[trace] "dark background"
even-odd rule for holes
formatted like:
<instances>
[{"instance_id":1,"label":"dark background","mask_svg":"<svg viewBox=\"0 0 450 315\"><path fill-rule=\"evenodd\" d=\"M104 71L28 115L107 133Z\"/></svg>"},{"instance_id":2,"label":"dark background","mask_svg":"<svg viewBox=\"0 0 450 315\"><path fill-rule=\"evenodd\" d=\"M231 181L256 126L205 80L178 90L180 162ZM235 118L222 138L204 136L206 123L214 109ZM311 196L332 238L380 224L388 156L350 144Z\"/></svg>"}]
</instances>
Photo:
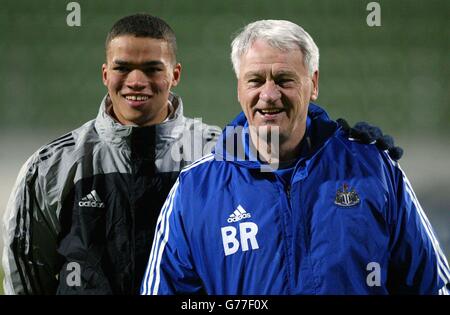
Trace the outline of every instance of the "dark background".
<instances>
[{"instance_id":1,"label":"dark background","mask_svg":"<svg viewBox=\"0 0 450 315\"><path fill-rule=\"evenodd\" d=\"M66 23L66 5L71 1L57 0L24 1L20 0L2 0L0 7L1 65L0 110L0 126L4 128L56 128L68 130L95 116L101 99L105 92L100 75L101 65L104 60L104 42L106 34L114 22L123 16L142 11L162 17L172 26L178 36L179 60L183 64L182 81L175 91L183 97L188 115L202 118L207 122L222 126L240 110L236 98L234 75L229 60L230 42L234 33L249 22L259 19L288 19L302 26L312 35L320 49L320 103L329 111L332 117L345 116L352 121L371 120L392 133L409 132L421 128L431 128L433 132L450 131L449 82L449 1L424 1L402 0L380 1L382 27L368 27L366 5L371 1L351 0L342 1L324 0L230 0L96 1L90 0L78 1L81 7L81 27L69 27Z\"/></svg>"}]
</instances>

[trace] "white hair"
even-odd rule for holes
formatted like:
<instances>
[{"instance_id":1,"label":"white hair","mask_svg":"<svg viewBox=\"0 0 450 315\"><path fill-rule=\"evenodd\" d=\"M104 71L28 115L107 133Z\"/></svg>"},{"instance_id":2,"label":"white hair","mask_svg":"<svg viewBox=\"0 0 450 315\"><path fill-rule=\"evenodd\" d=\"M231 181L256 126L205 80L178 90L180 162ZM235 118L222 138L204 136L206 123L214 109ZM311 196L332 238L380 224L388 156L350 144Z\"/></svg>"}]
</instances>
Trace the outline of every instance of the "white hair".
<instances>
[{"instance_id":1,"label":"white hair","mask_svg":"<svg viewBox=\"0 0 450 315\"><path fill-rule=\"evenodd\" d=\"M235 37L231 44L232 51L231 56L233 67L237 77L239 76L240 59L248 50L256 40L260 39L266 41L269 45L282 51L286 51L297 48L301 50L304 56L303 62L311 75L318 70L319 64L319 50L312 38L303 28L296 24L285 20L261 20L249 24Z\"/></svg>"}]
</instances>

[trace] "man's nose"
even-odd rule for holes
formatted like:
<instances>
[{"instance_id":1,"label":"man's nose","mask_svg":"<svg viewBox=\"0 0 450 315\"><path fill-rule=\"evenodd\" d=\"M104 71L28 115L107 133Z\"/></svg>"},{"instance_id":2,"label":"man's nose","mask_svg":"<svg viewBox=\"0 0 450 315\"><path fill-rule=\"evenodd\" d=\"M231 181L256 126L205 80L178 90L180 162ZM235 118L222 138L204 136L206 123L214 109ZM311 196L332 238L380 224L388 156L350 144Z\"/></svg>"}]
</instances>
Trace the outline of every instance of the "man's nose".
<instances>
[{"instance_id":1,"label":"man's nose","mask_svg":"<svg viewBox=\"0 0 450 315\"><path fill-rule=\"evenodd\" d=\"M141 90L145 88L147 84L147 76L140 70L135 69L129 73L127 77L126 84L130 89L139 90Z\"/></svg>"},{"instance_id":2,"label":"man's nose","mask_svg":"<svg viewBox=\"0 0 450 315\"><path fill-rule=\"evenodd\" d=\"M281 94L276 85L273 81L267 81L264 86L260 94L260 99L265 102L269 103L273 103L279 99L281 98Z\"/></svg>"}]
</instances>

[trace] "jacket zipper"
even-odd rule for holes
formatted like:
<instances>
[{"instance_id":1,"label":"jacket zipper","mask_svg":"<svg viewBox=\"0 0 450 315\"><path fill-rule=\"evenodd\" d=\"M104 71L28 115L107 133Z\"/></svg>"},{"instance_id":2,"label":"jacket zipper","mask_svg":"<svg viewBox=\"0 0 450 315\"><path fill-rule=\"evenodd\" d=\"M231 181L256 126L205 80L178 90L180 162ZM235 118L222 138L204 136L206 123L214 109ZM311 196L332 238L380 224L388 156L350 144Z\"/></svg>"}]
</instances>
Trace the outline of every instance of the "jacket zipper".
<instances>
[{"instance_id":1,"label":"jacket zipper","mask_svg":"<svg viewBox=\"0 0 450 315\"><path fill-rule=\"evenodd\" d=\"M293 277L291 268L292 250L291 245L290 238L289 238L285 240L285 244L287 253L287 257L288 265L287 263L288 281L288 294L292 294L292 284L291 282ZM291 185L289 182L287 185L283 187L286 194L286 199L289 210L288 212L289 214L285 213L284 216L288 215L292 216L291 194ZM290 224L289 223L290 219L284 222L286 223L284 227L285 231L285 237L289 234L292 239L292 228Z\"/></svg>"}]
</instances>

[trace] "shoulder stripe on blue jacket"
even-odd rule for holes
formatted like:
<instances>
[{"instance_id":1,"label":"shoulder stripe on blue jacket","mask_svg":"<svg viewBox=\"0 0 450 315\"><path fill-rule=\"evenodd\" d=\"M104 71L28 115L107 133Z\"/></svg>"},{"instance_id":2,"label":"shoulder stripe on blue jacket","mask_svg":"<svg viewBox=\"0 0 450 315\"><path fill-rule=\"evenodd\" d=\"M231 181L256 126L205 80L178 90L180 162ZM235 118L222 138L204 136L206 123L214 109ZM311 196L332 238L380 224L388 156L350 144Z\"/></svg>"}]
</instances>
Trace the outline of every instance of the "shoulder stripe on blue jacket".
<instances>
[{"instance_id":1,"label":"shoulder stripe on blue jacket","mask_svg":"<svg viewBox=\"0 0 450 315\"><path fill-rule=\"evenodd\" d=\"M422 224L426 233L432 244L433 249L435 253L437 261L437 269L439 276L442 280L444 284L443 292L448 291L445 287L450 281L450 269L445 255L444 254L434 233L430 223L414 192L410 183L406 175L398 163L393 163L401 172L403 179L405 183L406 191L414 204Z\"/></svg>"},{"instance_id":2,"label":"shoulder stripe on blue jacket","mask_svg":"<svg viewBox=\"0 0 450 315\"><path fill-rule=\"evenodd\" d=\"M431 225L425 213L413 191L410 186L410 184L403 172L404 179L406 184L406 190L415 206L419 215L421 222L424 227L427 234L432 244L437 259L438 265L437 267L439 275L446 285L450 280L450 273L447 260L443 252L431 227Z\"/></svg>"},{"instance_id":3,"label":"shoulder stripe on blue jacket","mask_svg":"<svg viewBox=\"0 0 450 315\"><path fill-rule=\"evenodd\" d=\"M438 294L441 295L450 295L449 290L445 287L447 286L443 286L439 291Z\"/></svg>"},{"instance_id":4,"label":"shoulder stripe on blue jacket","mask_svg":"<svg viewBox=\"0 0 450 315\"><path fill-rule=\"evenodd\" d=\"M181 173L185 172L203 163L211 160L214 159L214 155L211 153L210 153L188 165L184 167L181 171Z\"/></svg>"},{"instance_id":5,"label":"shoulder stripe on blue jacket","mask_svg":"<svg viewBox=\"0 0 450 315\"><path fill-rule=\"evenodd\" d=\"M179 185L179 179L177 179L168 196L162 208L156 224L156 230L152 247L148 264L141 288L141 294L146 295L157 294L158 292L160 280L160 265L165 246L168 240L170 230L169 223L169 218L173 209L173 204L177 189ZM181 172L184 172L210 160L214 158L213 154L209 154L184 168Z\"/></svg>"},{"instance_id":6,"label":"shoulder stripe on blue jacket","mask_svg":"<svg viewBox=\"0 0 450 315\"><path fill-rule=\"evenodd\" d=\"M159 266L164 248L167 242L169 233L169 217L173 208L173 201L177 187L178 189L179 179L177 179L168 196L162 208L156 224L156 230L148 264L141 290L141 294L148 295L157 293L157 288L159 284ZM164 234L163 238L160 237ZM156 270L156 277L155 274L155 268Z\"/></svg>"}]
</instances>

